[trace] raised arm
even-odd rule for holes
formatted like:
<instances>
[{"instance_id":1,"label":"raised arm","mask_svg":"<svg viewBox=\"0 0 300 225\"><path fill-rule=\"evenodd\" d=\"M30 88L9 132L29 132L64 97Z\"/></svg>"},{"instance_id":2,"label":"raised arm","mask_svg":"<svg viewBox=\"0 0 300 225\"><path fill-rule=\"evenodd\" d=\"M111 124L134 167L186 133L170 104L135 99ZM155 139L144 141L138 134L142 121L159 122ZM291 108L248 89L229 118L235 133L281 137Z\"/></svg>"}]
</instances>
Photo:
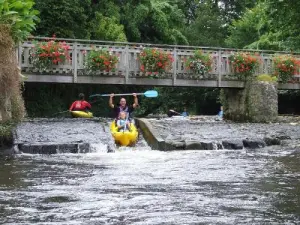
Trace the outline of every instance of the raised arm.
<instances>
[{"instance_id":1,"label":"raised arm","mask_svg":"<svg viewBox=\"0 0 300 225\"><path fill-rule=\"evenodd\" d=\"M136 108L138 105L138 99L136 93L133 93L134 99L133 108Z\"/></svg>"},{"instance_id":2,"label":"raised arm","mask_svg":"<svg viewBox=\"0 0 300 225\"><path fill-rule=\"evenodd\" d=\"M113 100L114 94L113 92L110 96L109 101L109 107L114 108Z\"/></svg>"}]
</instances>

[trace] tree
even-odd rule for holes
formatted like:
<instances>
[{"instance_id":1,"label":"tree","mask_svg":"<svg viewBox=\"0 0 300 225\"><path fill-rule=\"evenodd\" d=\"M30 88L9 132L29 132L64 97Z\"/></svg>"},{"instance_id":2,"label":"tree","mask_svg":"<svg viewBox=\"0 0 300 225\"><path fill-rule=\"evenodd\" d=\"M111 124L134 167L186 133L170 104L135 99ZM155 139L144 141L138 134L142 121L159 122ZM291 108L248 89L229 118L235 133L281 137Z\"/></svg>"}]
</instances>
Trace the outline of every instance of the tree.
<instances>
[{"instance_id":1,"label":"tree","mask_svg":"<svg viewBox=\"0 0 300 225\"><path fill-rule=\"evenodd\" d=\"M129 41L134 42L160 43L169 44L188 44L187 40L180 30L184 24L184 16L182 12L178 7L176 1L164 0L150 0L136 1L132 0L128 2L121 4L121 23L124 25L127 38Z\"/></svg>"},{"instance_id":2,"label":"tree","mask_svg":"<svg viewBox=\"0 0 300 225\"><path fill-rule=\"evenodd\" d=\"M224 26L225 22L222 19L219 11L210 3L203 3L198 5L198 8L196 12L196 16L195 21L190 24L185 30L184 34L185 33L191 45L202 46L215 46L213 47L220 46L218 47L224 46L224 41L226 37L226 29Z\"/></svg>"},{"instance_id":3,"label":"tree","mask_svg":"<svg viewBox=\"0 0 300 225\"><path fill-rule=\"evenodd\" d=\"M40 17L41 21L38 25L36 30L35 35L51 37L54 33L57 37L68 38L80 38L85 39L90 37L90 25L88 19L92 12L91 4L91 0L36 0L35 8L40 11Z\"/></svg>"},{"instance_id":4,"label":"tree","mask_svg":"<svg viewBox=\"0 0 300 225\"><path fill-rule=\"evenodd\" d=\"M268 35L269 29L268 18L266 12L266 3L260 2L253 8L247 10L240 20L234 20L229 28L230 35L227 39L226 42L229 47L238 48L267 49L272 48L270 43L266 42L264 38L267 33Z\"/></svg>"},{"instance_id":5,"label":"tree","mask_svg":"<svg viewBox=\"0 0 300 225\"><path fill-rule=\"evenodd\" d=\"M39 11L32 9L34 4L34 0L23 0L25 1L17 0L0 0L0 24L4 24L9 26L11 31L12 38L16 43L24 39L29 35L31 31L35 29L35 23L40 20L37 16Z\"/></svg>"},{"instance_id":6,"label":"tree","mask_svg":"<svg viewBox=\"0 0 300 225\"><path fill-rule=\"evenodd\" d=\"M24 116L24 105L20 89L20 70L17 65L17 59L15 53L15 43L26 38L33 29L38 18L35 16L39 13L31 8L35 3L31 0L0 0L0 76L0 120L5 121L12 119L19 120Z\"/></svg>"},{"instance_id":7,"label":"tree","mask_svg":"<svg viewBox=\"0 0 300 225\"><path fill-rule=\"evenodd\" d=\"M273 44L277 46L278 49L285 50L300 50L300 33L299 28L300 18L299 16L300 2L296 0L268 0L267 3L267 9L266 9L270 25L270 29L268 34L265 38Z\"/></svg>"},{"instance_id":8,"label":"tree","mask_svg":"<svg viewBox=\"0 0 300 225\"><path fill-rule=\"evenodd\" d=\"M92 23L91 35L91 39L97 40L101 40L116 41L125 42L127 41L123 25L119 24L119 21L114 17L107 17L98 12L96 12L94 21Z\"/></svg>"},{"instance_id":9,"label":"tree","mask_svg":"<svg viewBox=\"0 0 300 225\"><path fill-rule=\"evenodd\" d=\"M300 2L294 0L290 1L286 0L267 0L265 1L259 1L255 7L249 10L239 19L234 21L232 27L230 27L230 35L226 42L232 47L237 47L261 49L284 50L300 50L300 32L298 28L300 20L299 15Z\"/></svg>"}]
</instances>

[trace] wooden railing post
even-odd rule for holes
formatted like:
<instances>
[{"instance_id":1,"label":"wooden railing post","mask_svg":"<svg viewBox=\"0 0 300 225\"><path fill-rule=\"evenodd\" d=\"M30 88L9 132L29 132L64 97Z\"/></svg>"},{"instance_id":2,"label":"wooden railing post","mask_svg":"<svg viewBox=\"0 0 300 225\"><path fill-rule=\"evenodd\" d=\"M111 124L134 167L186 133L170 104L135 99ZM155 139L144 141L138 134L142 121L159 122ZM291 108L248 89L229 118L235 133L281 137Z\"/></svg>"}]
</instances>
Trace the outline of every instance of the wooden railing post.
<instances>
[{"instance_id":1,"label":"wooden railing post","mask_svg":"<svg viewBox=\"0 0 300 225\"><path fill-rule=\"evenodd\" d=\"M20 73L22 71L22 67L21 69L22 63L22 44L23 43L19 42L17 50L17 53L18 65L20 69Z\"/></svg>"},{"instance_id":2,"label":"wooden railing post","mask_svg":"<svg viewBox=\"0 0 300 225\"><path fill-rule=\"evenodd\" d=\"M129 83L128 82L129 76L129 47L130 46L126 45L125 50L125 55L124 59L125 57L124 61L125 65L124 64L125 68L125 84Z\"/></svg>"},{"instance_id":3,"label":"wooden railing post","mask_svg":"<svg viewBox=\"0 0 300 225\"><path fill-rule=\"evenodd\" d=\"M73 45L72 61L73 77L73 83L77 83L77 76L78 64L77 53L78 55L77 47L77 43L76 41Z\"/></svg>"},{"instance_id":4,"label":"wooden railing post","mask_svg":"<svg viewBox=\"0 0 300 225\"><path fill-rule=\"evenodd\" d=\"M176 84L177 68L177 51L176 47L174 47L173 52L173 56L174 58L172 66L173 68L173 86L177 85Z\"/></svg>"},{"instance_id":5,"label":"wooden railing post","mask_svg":"<svg viewBox=\"0 0 300 225\"><path fill-rule=\"evenodd\" d=\"M217 65L218 69L217 67L218 75L218 87L221 87L221 83L222 71L222 61L221 50L218 50L218 60Z\"/></svg>"}]
</instances>

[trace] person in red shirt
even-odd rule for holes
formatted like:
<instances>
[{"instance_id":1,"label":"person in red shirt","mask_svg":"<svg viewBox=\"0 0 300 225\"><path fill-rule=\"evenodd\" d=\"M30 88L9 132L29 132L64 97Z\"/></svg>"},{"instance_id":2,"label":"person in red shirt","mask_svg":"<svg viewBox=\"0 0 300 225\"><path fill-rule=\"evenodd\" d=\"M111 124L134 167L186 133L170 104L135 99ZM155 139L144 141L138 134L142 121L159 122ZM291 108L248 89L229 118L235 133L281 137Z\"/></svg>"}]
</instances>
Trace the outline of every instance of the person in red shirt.
<instances>
[{"instance_id":1,"label":"person in red shirt","mask_svg":"<svg viewBox=\"0 0 300 225\"><path fill-rule=\"evenodd\" d=\"M86 111L91 110L91 104L84 100L84 96L85 97L83 93L80 93L79 95L79 99L81 100L74 101L69 109L71 111Z\"/></svg>"}]
</instances>

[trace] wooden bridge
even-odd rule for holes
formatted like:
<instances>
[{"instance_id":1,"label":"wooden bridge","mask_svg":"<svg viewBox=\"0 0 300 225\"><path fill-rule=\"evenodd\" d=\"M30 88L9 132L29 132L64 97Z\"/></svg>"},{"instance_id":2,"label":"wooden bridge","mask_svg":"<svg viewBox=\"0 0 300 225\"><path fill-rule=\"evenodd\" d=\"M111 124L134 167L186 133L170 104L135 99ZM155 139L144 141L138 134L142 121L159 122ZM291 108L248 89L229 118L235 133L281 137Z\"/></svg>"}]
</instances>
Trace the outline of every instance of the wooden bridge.
<instances>
[{"instance_id":1,"label":"wooden bridge","mask_svg":"<svg viewBox=\"0 0 300 225\"><path fill-rule=\"evenodd\" d=\"M70 60L63 64L54 65L52 68L44 71L39 70L33 66L31 59L30 54L34 46L34 41L42 41L49 40L49 38L35 38L24 42L18 47L17 52L19 64L22 72L27 78L26 82L66 83L97 84L115 84L138 85L161 86L182 86L232 88L244 88L244 82L237 80L232 74L229 56L236 52L245 50L218 48L208 48L188 46L155 45L142 43L129 43L67 39L55 39L61 41L65 41L70 47ZM174 59L171 69L162 76L156 77L150 77L140 70L139 54L145 47L160 48L167 52L171 53ZM104 47L108 48L120 57L115 72L100 72L92 74L85 68L85 63L86 53L95 48L99 49ZM194 54L195 49L201 49L203 52L211 55L213 60L212 69L207 75L201 76L197 76L186 69L184 64L186 59ZM276 54L289 54L285 52L263 51L252 51L260 55L262 61L256 73L259 74L271 74L273 69L272 57ZM296 83L279 84L278 89L300 89L300 85L297 81ZM295 80L299 81L299 76L295 76Z\"/></svg>"}]
</instances>

